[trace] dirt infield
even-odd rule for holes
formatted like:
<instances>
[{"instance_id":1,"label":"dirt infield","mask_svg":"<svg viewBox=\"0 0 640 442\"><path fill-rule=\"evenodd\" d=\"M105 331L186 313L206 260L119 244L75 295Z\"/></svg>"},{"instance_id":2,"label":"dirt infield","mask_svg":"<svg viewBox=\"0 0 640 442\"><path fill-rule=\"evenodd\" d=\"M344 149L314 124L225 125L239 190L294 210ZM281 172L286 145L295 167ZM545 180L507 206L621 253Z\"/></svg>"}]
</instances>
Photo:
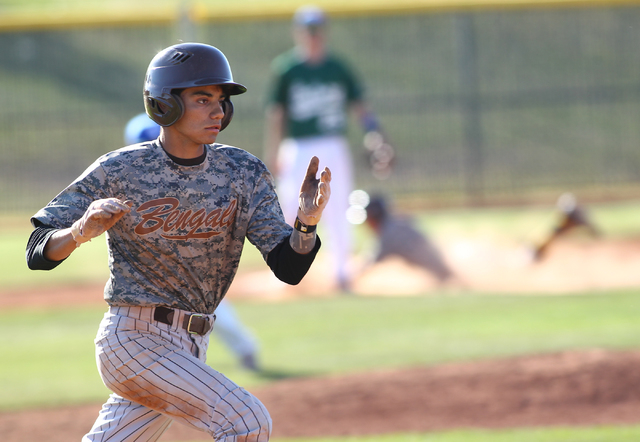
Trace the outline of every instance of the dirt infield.
<instances>
[{"instance_id":1,"label":"dirt infield","mask_svg":"<svg viewBox=\"0 0 640 442\"><path fill-rule=\"evenodd\" d=\"M640 423L640 351L593 350L530 356L500 360L461 363L354 374L338 377L287 379L253 391L268 407L274 420L274 437L372 434L406 431L431 431L465 427L498 428L526 426L620 424ZM526 250L511 246L498 247L494 244L464 241L453 243L444 249L446 257L463 282L451 289L501 293L567 293L590 289L640 287L640 240L567 241L554 245L546 260L532 263ZM4 442L43 440L51 442L79 440L94 420L101 404L85 406L0 414L0 433ZM397 261L391 261L362 273L354 285L354 292L362 296L395 295L411 296L433 289L436 283L431 276ZM326 281L327 267L320 261L299 287L288 287L279 283L267 271L240 274L229 296L237 298L279 299L307 295L329 296L333 293ZM34 304L53 304L101 302L97 295L87 295L87 291L100 292L99 286L70 289L0 294L0 307ZM167 441L212 440L176 423L161 439Z\"/></svg>"},{"instance_id":2,"label":"dirt infield","mask_svg":"<svg viewBox=\"0 0 640 442\"><path fill-rule=\"evenodd\" d=\"M585 425L631 423L640 422L640 390L630 387L638 385L640 352L618 353L595 350L470 363L463 363L352 375L338 378L294 380L256 392L272 413L276 424L274 435L287 436L355 435L413 431L422 432L467 427L493 428L559 425Z\"/></svg>"},{"instance_id":3,"label":"dirt infield","mask_svg":"<svg viewBox=\"0 0 640 442\"><path fill-rule=\"evenodd\" d=\"M353 374L349 376L283 380L271 386L253 390L269 409L274 421L273 437L292 437L375 434L414 431L433 431L460 428L495 428L567 425L575 426L629 424L640 423L640 369L640 352L620 352L592 350L469 363L460 363L400 370ZM88 406L0 414L0 433L4 442L23 442L27 440L45 440L49 442L67 442L80 439L90 426L100 408L100 403ZM167 441L189 441L212 440L205 435L175 423L161 439Z\"/></svg>"},{"instance_id":4,"label":"dirt infield","mask_svg":"<svg viewBox=\"0 0 640 442\"><path fill-rule=\"evenodd\" d=\"M445 291L464 291L505 294L559 294L576 293L588 290L640 287L640 238L623 239L592 240L579 237L569 238L552 245L543 259L534 262L530 249L525 245L498 242L492 239L462 239L449 242L441 246L444 258L460 280L444 287ZM358 295L371 296L420 295L442 289L432 275L423 269L408 265L400 259L391 259L368 268L356 260L352 264L353 270L358 276L353 284L353 292ZM297 286L288 286L276 280L268 269L244 275L235 281L229 295L238 298L256 297L275 300L292 296L332 295L335 289L328 281L327 275L330 270L326 262L320 259L311 269L303 281Z\"/></svg>"}]
</instances>

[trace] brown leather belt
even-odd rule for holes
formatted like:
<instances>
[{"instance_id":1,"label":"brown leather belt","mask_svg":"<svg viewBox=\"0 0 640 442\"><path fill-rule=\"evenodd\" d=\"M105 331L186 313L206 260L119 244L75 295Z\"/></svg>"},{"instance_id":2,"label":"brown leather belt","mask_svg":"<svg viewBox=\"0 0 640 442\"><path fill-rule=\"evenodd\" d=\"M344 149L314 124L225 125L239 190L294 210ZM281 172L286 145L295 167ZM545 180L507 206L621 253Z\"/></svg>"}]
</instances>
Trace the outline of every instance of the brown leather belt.
<instances>
[{"instance_id":1,"label":"brown leather belt","mask_svg":"<svg viewBox=\"0 0 640 442\"><path fill-rule=\"evenodd\" d=\"M199 314L185 314L182 322L181 327L191 334L204 335L208 333L213 326L206 316ZM157 306L154 311L154 320L169 325L173 325L173 321L175 314L175 310L164 306Z\"/></svg>"}]
</instances>

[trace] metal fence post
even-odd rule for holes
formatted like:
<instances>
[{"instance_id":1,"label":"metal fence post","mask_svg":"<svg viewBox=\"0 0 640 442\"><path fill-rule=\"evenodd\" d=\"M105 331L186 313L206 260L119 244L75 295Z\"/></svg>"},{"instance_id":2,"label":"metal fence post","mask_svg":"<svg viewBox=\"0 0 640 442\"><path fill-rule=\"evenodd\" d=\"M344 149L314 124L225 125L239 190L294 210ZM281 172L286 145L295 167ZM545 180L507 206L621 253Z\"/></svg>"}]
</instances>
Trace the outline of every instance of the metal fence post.
<instances>
[{"instance_id":1,"label":"metal fence post","mask_svg":"<svg viewBox=\"0 0 640 442\"><path fill-rule=\"evenodd\" d=\"M476 33L473 14L467 13L461 13L456 15L455 20L458 56L458 66L460 86L460 93L459 100L462 119L463 140L465 145L465 155L463 168L464 172L464 186L466 195L470 203L481 203L484 197L483 162L483 138L481 116L481 105L479 93L479 87Z\"/></svg>"}]
</instances>

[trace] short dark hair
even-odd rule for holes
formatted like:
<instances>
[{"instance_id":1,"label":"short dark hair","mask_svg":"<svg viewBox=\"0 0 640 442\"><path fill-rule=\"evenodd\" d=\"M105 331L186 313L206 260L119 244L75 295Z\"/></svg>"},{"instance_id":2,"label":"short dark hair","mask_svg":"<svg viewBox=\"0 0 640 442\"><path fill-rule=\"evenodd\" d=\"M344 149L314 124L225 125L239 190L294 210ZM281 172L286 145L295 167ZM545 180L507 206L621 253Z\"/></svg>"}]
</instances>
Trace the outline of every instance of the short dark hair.
<instances>
[{"instance_id":1,"label":"short dark hair","mask_svg":"<svg viewBox=\"0 0 640 442\"><path fill-rule=\"evenodd\" d=\"M365 209L367 214L367 218L372 220L381 221L385 219L388 215L387 204L385 200L382 196L372 196L368 204Z\"/></svg>"}]
</instances>

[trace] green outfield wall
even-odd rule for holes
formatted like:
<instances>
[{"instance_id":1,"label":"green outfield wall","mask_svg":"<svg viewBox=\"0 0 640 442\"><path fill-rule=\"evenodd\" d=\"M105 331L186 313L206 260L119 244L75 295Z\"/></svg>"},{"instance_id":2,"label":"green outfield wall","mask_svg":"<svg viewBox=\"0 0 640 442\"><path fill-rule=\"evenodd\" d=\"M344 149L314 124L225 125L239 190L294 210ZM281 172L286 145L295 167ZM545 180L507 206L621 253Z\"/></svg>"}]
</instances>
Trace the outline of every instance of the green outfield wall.
<instances>
[{"instance_id":1,"label":"green outfield wall","mask_svg":"<svg viewBox=\"0 0 640 442\"><path fill-rule=\"evenodd\" d=\"M366 84L368 97L398 151L397 171L388 181L378 182L368 174L360 145L363 132L354 124L349 135L357 168L357 187L423 203L442 205L553 202L559 193L569 190L589 198L607 199L637 196L640 175L640 1L505 1L393 2L319 2L331 13L330 46L353 65ZM220 9L212 2L173 3L160 1L151 9L142 1L132 6L108 1L99 10L86 2L69 9L0 7L0 171L0 211L35 211L84 170L99 155L122 146L124 124L142 110L142 84L147 64L157 51L180 40L197 40L218 46L230 59L236 80L246 85L250 92L235 99L235 121L218 139L262 156L263 119L271 59L291 46L289 18L298 2L284 2L266 9L269 2L238 2Z\"/></svg>"}]
</instances>

